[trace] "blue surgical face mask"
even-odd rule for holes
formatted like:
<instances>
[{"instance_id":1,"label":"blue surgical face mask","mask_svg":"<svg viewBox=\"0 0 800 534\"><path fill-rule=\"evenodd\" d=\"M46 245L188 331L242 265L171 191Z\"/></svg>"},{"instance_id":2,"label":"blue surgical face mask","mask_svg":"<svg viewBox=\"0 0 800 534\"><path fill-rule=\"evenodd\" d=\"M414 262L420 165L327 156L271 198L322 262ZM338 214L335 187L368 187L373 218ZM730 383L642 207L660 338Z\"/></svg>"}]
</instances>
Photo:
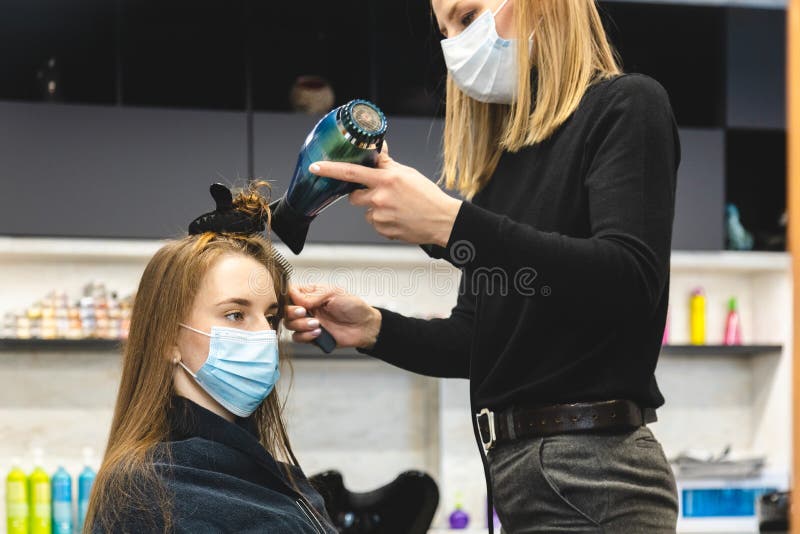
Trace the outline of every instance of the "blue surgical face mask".
<instances>
[{"instance_id":1,"label":"blue surgical face mask","mask_svg":"<svg viewBox=\"0 0 800 534\"><path fill-rule=\"evenodd\" d=\"M511 104L515 97L517 81L516 40L503 39L497 33L495 15L503 9L509 0L504 0L495 12L488 10L483 13L458 35L441 41L446 66L456 85L466 94L472 98L481 102ZM529 49L533 44L529 38Z\"/></svg>"},{"instance_id":2,"label":"blue surgical face mask","mask_svg":"<svg viewBox=\"0 0 800 534\"><path fill-rule=\"evenodd\" d=\"M280 376L277 333L273 330L251 331L225 327L213 326L210 334L181 323L181 326L210 338L208 359L195 374L182 362L178 362L211 397L236 416L246 417L253 413L273 389Z\"/></svg>"}]
</instances>

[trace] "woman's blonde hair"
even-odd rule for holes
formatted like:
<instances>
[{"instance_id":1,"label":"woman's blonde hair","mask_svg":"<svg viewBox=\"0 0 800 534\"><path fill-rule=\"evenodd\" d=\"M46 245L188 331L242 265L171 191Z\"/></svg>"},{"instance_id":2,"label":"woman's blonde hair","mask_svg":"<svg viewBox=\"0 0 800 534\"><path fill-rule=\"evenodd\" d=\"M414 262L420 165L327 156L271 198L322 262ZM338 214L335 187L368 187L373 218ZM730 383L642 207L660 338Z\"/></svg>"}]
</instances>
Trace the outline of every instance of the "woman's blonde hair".
<instances>
[{"instance_id":1,"label":"woman's blonde hair","mask_svg":"<svg viewBox=\"0 0 800 534\"><path fill-rule=\"evenodd\" d=\"M514 34L518 43L525 43L534 31L532 54L526 46L517 46L517 98L512 105L482 103L469 97L460 90L449 74L446 86L446 115L445 119L443 181L447 188L456 189L467 198L472 198L487 182L497 166L502 150L514 152L547 139L573 114L590 84L621 74L621 69L604 30L595 0L515 0ZM534 66L536 79L535 94L530 85Z\"/></svg>"},{"instance_id":2,"label":"woman's blonde hair","mask_svg":"<svg viewBox=\"0 0 800 534\"><path fill-rule=\"evenodd\" d=\"M176 393L173 387L173 364L170 357L178 335L178 325L188 315L204 276L217 260L228 254L240 254L254 259L266 267L271 276L278 302L278 330L287 300L288 273L274 260L272 244L260 235L241 235L206 232L169 242L157 251L144 270L133 304L129 337L123 347L122 375L105 455L93 487L84 532L91 532L98 527L105 532L117 531L125 517L134 513L153 520L153 525L162 524L165 532L171 530L170 498L154 467L156 452L169 455L169 449L157 446L169 439L170 429L169 412ZM260 443L275 457L297 465L285 428L283 417L284 403L273 392L254 413ZM234 206L244 212L269 216L267 200L257 190L267 182L254 182L234 198ZM289 363L281 346L280 357L282 364ZM297 490L290 471L286 469L285 473Z\"/></svg>"}]
</instances>

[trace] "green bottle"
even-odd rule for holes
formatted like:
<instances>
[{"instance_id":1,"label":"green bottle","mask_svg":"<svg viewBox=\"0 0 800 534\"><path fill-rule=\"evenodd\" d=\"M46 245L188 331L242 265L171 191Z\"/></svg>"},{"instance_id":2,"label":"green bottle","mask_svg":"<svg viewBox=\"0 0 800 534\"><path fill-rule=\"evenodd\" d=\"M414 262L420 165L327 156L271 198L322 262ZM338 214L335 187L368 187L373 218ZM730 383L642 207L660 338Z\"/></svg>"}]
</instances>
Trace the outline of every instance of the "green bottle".
<instances>
[{"instance_id":1,"label":"green bottle","mask_svg":"<svg viewBox=\"0 0 800 534\"><path fill-rule=\"evenodd\" d=\"M34 463L35 467L28 479L30 506L30 534L52 534L52 514L51 509L52 502L51 485L50 478L42 466L42 462L43 454L41 448L34 450Z\"/></svg>"},{"instance_id":2,"label":"green bottle","mask_svg":"<svg viewBox=\"0 0 800 534\"><path fill-rule=\"evenodd\" d=\"M28 534L29 530L29 509L27 485L27 478L25 473L19 466L19 460L14 458L13 466L6 479L6 505L7 527L7 534Z\"/></svg>"}]
</instances>

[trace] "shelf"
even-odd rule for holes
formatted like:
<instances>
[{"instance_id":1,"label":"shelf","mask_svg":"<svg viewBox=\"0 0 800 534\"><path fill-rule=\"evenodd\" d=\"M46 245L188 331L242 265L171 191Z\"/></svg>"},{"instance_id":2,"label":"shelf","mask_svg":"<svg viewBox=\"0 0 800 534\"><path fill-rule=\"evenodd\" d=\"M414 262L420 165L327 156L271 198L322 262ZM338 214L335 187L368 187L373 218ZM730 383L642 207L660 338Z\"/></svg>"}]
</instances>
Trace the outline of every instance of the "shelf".
<instances>
[{"instance_id":1,"label":"shelf","mask_svg":"<svg viewBox=\"0 0 800 534\"><path fill-rule=\"evenodd\" d=\"M765 272L790 272L791 260L789 253L785 252L739 251L673 251L671 255L671 272L704 271L749 274L753 274Z\"/></svg>"},{"instance_id":2,"label":"shelf","mask_svg":"<svg viewBox=\"0 0 800 534\"><path fill-rule=\"evenodd\" d=\"M64 351L74 351L95 352L118 351L122 340L106 339L30 339L0 338L0 352L31 351L53 352Z\"/></svg>"},{"instance_id":3,"label":"shelf","mask_svg":"<svg viewBox=\"0 0 800 534\"><path fill-rule=\"evenodd\" d=\"M102 339L24 339L0 338L0 352L118 352L121 345L121 340ZM360 353L354 349L337 349L330 354L325 354L318 348L312 345L290 342L288 346L291 359L316 360L354 360L369 359L370 357Z\"/></svg>"},{"instance_id":4,"label":"shelf","mask_svg":"<svg viewBox=\"0 0 800 534\"><path fill-rule=\"evenodd\" d=\"M719 518L680 518L677 527L677 533L681 534L686 533L723 534L746 533L753 534L758 532L758 520L752 517L732 518L721 517Z\"/></svg>"},{"instance_id":5,"label":"shelf","mask_svg":"<svg viewBox=\"0 0 800 534\"><path fill-rule=\"evenodd\" d=\"M782 352L783 348L782 344L766 344L762 345L663 345L661 351L661 355L700 356L737 356L748 357L763 354L778 353Z\"/></svg>"},{"instance_id":6,"label":"shelf","mask_svg":"<svg viewBox=\"0 0 800 534\"><path fill-rule=\"evenodd\" d=\"M63 261L69 259L85 261L136 261L147 262L162 245L167 244L167 240L68 238L27 237L0 236L0 260L10 261L47 260ZM419 247L392 243L368 245L308 243L300 256L291 253L283 243L276 243L275 248L286 257L296 268L311 267L350 265L372 266L388 263L393 265L424 266L432 261Z\"/></svg>"},{"instance_id":7,"label":"shelf","mask_svg":"<svg viewBox=\"0 0 800 534\"><path fill-rule=\"evenodd\" d=\"M6 260L78 259L91 260L147 261L166 241L158 240L25 237L0 236L0 258ZM277 243L276 248L298 267L309 266L353 264L374 265L386 262L407 265L424 265L431 260L419 247L395 244L363 245L308 243L301 256L294 255L281 243ZM789 271L791 262L789 252L694 251L674 250L671 254L671 271L696 271L737 272L748 273Z\"/></svg>"}]
</instances>

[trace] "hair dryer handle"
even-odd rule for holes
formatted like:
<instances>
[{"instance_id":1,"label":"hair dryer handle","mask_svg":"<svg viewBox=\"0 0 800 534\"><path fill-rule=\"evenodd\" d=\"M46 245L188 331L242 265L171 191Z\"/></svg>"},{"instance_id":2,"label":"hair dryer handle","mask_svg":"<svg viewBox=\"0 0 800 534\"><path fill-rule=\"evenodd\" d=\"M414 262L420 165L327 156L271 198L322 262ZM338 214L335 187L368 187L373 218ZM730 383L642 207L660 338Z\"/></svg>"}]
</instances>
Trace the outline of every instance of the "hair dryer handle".
<instances>
[{"instance_id":1,"label":"hair dryer handle","mask_svg":"<svg viewBox=\"0 0 800 534\"><path fill-rule=\"evenodd\" d=\"M331 353L336 347L337 343L335 339L325 328L320 326L321 332L319 336L313 340L313 343L320 348L323 352L327 353Z\"/></svg>"}]
</instances>

